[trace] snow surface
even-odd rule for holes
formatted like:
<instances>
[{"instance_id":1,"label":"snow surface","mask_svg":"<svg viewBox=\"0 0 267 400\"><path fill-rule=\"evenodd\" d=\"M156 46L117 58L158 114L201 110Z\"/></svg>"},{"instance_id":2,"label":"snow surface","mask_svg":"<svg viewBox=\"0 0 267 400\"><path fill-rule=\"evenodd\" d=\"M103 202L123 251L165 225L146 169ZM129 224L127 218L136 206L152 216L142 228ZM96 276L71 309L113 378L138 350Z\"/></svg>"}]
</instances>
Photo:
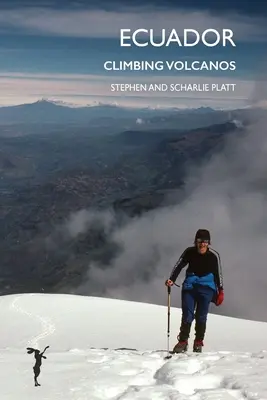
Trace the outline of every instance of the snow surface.
<instances>
[{"instance_id":1,"label":"snow surface","mask_svg":"<svg viewBox=\"0 0 267 400\"><path fill-rule=\"evenodd\" d=\"M167 307L112 299L68 295L34 294L2 296L0 300L1 339L0 350L0 400L61 400L136 400L184 400L188 399L197 400L267 400L267 323L243 320L210 314L203 354L192 354L193 333L190 339L190 348L188 354L176 355L169 360L165 360L167 345ZM33 374L34 356L26 353L26 347L33 347L42 350L47 345L51 346L46 353L47 359L43 360L39 379L41 387L34 387ZM181 310L176 308L171 308L171 322L170 349L175 343L180 324ZM117 348L129 348L121 350Z\"/></svg>"}]
</instances>

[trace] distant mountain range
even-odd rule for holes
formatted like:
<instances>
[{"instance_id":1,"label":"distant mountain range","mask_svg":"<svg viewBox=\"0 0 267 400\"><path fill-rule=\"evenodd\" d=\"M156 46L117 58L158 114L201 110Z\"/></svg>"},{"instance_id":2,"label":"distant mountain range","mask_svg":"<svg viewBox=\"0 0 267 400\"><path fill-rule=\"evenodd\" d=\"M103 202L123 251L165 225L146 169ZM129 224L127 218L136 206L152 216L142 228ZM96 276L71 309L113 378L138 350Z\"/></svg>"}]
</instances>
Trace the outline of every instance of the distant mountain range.
<instances>
[{"instance_id":1,"label":"distant mountain range","mask_svg":"<svg viewBox=\"0 0 267 400\"><path fill-rule=\"evenodd\" d=\"M73 123L82 124L103 119L124 119L129 118L135 120L137 124L142 124L144 118L151 118L157 116L167 116L179 113L202 113L213 112L213 109L203 107L192 110L184 110L176 108L165 109L153 108L131 108L108 104L98 104L90 106L76 107L71 107L62 102L56 102L43 99L33 103L11 106L0 107L0 124L17 123L56 123L60 124L65 123Z\"/></svg>"},{"instance_id":2,"label":"distant mountain range","mask_svg":"<svg viewBox=\"0 0 267 400\"><path fill-rule=\"evenodd\" d=\"M124 107L113 104L97 104L79 107L52 100L42 99L33 103L10 106L0 107L0 137L15 137L35 134L41 134L47 130L47 126L56 130L60 129L63 133L69 129L84 127L92 129L87 134L100 134L99 129L108 129L110 134L118 133L123 131L138 130L143 132L148 130L165 129L184 129L188 130L215 124L218 124L233 120L245 122L260 118L266 111L264 107L259 107L231 110L217 110L209 107L205 107L181 109L175 107L171 108L156 108L144 107L136 108ZM92 130L96 128L98 130L93 133Z\"/></svg>"}]
</instances>

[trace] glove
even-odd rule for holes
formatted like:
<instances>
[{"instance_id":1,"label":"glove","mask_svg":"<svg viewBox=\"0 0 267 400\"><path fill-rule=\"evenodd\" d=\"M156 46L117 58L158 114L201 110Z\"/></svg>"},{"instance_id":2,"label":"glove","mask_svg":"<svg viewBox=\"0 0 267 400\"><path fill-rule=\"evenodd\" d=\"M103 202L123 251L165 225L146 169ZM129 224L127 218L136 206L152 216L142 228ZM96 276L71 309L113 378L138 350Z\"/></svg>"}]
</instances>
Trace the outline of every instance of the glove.
<instances>
[{"instance_id":1,"label":"glove","mask_svg":"<svg viewBox=\"0 0 267 400\"><path fill-rule=\"evenodd\" d=\"M219 290L216 301L216 306L218 306L222 304L224 300L224 293L223 289L219 289Z\"/></svg>"},{"instance_id":2,"label":"glove","mask_svg":"<svg viewBox=\"0 0 267 400\"><path fill-rule=\"evenodd\" d=\"M168 279L165 281L165 285L169 287L173 286L173 284L174 284L172 280Z\"/></svg>"}]
</instances>

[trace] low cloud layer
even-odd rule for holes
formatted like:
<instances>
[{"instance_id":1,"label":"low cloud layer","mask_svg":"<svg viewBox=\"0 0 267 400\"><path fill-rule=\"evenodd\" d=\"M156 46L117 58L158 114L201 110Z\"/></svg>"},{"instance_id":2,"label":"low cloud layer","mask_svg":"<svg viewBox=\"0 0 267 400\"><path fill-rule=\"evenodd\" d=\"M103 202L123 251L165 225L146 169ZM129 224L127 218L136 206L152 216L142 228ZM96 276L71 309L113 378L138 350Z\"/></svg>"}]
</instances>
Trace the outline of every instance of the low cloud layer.
<instances>
[{"instance_id":1,"label":"low cloud layer","mask_svg":"<svg viewBox=\"0 0 267 400\"><path fill-rule=\"evenodd\" d=\"M166 304L166 293L164 282L184 248L192 244L195 232L199 227L211 230L212 246L220 253L222 261L225 287L225 302L222 308L213 308L212 311L245 318L266 320L267 284L267 271L266 267L267 251L267 195L266 184L267 156L266 121L259 121L256 125L250 126L247 132L239 136L233 135L224 148L203 167L193 166L188 172L187 184L185 190L185 200L175 206L156 211L134 220L112 232L111 239L122 249L107 269L101 269L98 265L90 264L88 272L88 280L79 289L79 293L162 304ZM172 292L172 304L180 307L180 288L174 288ZM184 277L183 271L180 278Z\"/></svg>"},{"instance_id":2,"label":"low cloud layer","mask_svg":"<svg viewBox=\"0 0 267 400\"><path fill-rule=\"evenodd\" d=\"M42 98L51 98L81 105L92 104L96 102L109 103L114 103L127 106L163 106L192 107L209 106L215 108L219 107L236 108L246 105L254 89L254 81L223 77L204 77L200 75L191 76L191 77L183 75L175 78L171 76L165 76L154 74L150 76L109 76L85 74L42 74L18 73L0 72L0 79L1 88L0 101L0 106L21 104L34 102ZM211 89L213 83L217 84L219 89L224 84L235 84L235 91L199 91L195 92L189 91L178 92L174 91L133 91L111 90L111 83L116 84L176 84L195 84L202 85L209 84ZM258 87L262 87L263 83L261 82Z\"/></svg>"}]
</instances>

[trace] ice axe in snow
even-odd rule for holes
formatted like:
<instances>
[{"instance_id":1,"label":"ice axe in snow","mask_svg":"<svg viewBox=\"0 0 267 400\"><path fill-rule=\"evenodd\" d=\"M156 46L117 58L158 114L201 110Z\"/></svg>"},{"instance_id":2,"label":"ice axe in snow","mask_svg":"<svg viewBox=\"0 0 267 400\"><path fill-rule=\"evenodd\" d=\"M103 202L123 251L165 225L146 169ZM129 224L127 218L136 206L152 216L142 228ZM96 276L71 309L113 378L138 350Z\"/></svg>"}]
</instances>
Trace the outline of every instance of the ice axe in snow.
<instances>
[{"instance_id":1,"label":"ice axe in snow","mask_svg":"<svg viewBox=\"0 0 267 400\"><path fill-rule=\"evenodd\" d=\"M169 347L170 331L170 318L171 298L171 287L169 286L167 287L168 293L168 311L167 328L167 353L168 353L165 359L169 359L173 356L170 353ZM175 286L180 287L180 286L175 283L174 284Z\"/></svg>"}]
</instances>

